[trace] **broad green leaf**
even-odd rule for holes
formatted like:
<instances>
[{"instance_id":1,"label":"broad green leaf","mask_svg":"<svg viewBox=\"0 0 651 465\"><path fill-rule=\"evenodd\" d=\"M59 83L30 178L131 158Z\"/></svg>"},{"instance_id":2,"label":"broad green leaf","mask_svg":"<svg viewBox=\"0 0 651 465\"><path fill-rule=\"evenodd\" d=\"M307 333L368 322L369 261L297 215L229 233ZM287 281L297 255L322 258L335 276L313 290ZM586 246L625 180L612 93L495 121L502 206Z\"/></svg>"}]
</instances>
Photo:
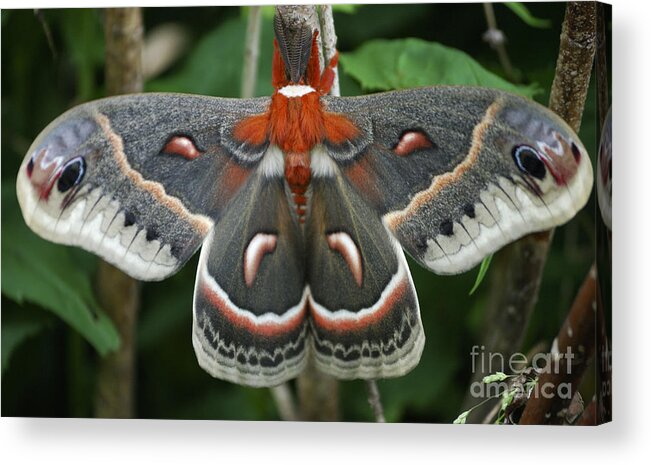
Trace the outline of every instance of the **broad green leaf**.
<instances>
[{"instance_id":1,"label":"broad green leaf","mask_svg":"<svg viewBox=\"0 0 651 465\"><path fill-rule=\"evenodd\" d=\"M358 10L361 5L359 4L332 4L331 7L332 5L333 12L337 12L349 14L353 14Z\"/></svg>"},{"instance_id":2,"label":"broad green leaf","mask_svg":"<svg viewBox=\"0 0 651 465\"><path fill-rule=\"evenodd\" d=\"M481 263L479 271L475 282L472 288L469 293L470 296L476 291L485 277L490 265L493 255L491 254L483 259Z\"/></svg>"},{"instance_id":3,"label":"broad green leaf","mask_svg":"<svg viewBox=\"0 0 651 465\"><path fill-rule=\"evenodd\" d=\"M17 203L13 179L2 183L2 293L18 303L31 302L51 311L80 333L99 353L103 355L119 347L119 336L112 323L101 309L93 294L90 275L73 258L77 254L65 247L50 243L38 237L25 225Z\"/></svg>"},{"instance_id":4,"label":"broad green leaf","mask_svg":"<svg viewBox=\"0 0 651 465\"><path fill-rule=\"evenodd\" d=\"M549 28L551 25L551 20L547 19L543 19L534 17L523 3L519 2L507 2L503 4L510 9L514 13L524 22L528 25L535 28Z\"/></svg>"},{"instance_id":5,"label":"broad green leaf","mask_svg":"<svg viewBox=\"0 0 651 465\"><path fill-rule=\"evenodd\" d=\"M537 93L534 86L517 86L488 71L464 52L436 43L413 38L395 40L386 40L382 39L369 41L353 52L340 54L344 71L359 81L364 89L372 91L398 89L437 85L470 85L497 88L530 97Z\"/></svg>"}]
</instances>

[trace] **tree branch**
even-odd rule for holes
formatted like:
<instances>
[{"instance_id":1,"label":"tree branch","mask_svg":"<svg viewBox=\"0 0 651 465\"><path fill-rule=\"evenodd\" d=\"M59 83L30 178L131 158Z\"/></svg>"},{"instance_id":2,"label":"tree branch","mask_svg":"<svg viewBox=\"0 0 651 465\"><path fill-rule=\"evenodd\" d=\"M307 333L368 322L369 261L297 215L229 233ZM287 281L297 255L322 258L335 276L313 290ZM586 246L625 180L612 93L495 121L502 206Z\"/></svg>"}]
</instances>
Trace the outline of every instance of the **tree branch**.
<instances>
[{"instance_id":1,"label":"tree branch","mask_svg":"<svg viewBox=\"0 0 651 465\"><path fill-rule=\"evenodd\" d=\"M138 282L104 261L100 260L96 284L99 302L114 323L120 335L121 341L119 349L103 358L99 361L95 399L95 416L102 418L133 418L135 406L134 395L135 369L135 329L139 303L140 286ZM105 27L106 55L105 72L107 91L109 95L139 92L142 90L142 52L143 34L142 17L140 8L113 8L105 10Z\"/></svg>"},{"instance_id":2,"label":"tree branch","mask_svg":"<svg viewBox=\"0 0 651 465\"><path fill-rule=\"evenodd\" d=\"M322 49L323 51L324 63L328 63L337 51L336 47L337 41L335 30L332 6L330 5L322 5L321 7L320 22L321 34L323 45ZM334 73L335 77L329 94L335 96L340 96L340 91L338 75L338 67L334 67Z\"/></svg>"},{"instance_id":3,"label":"tree branch","mask_svg":"<svg viewBox=\"0 0 651 465\"><path fill-rule=\"evenodd\" d=\"M366 383L368 394L368 401L373 411L376 422L385 423L386 421L384 414L384 410L381 402L379 390L377 384L375 380L367 380Z\"/></svg>"},{"instance_id":4,"label":"tree branch","mask_svg":"<svg viewBox=\"0 0 651 465\"><path fill-rule=\"evenodd\" d=\"M254 96L257 77L258 60L260 47L260 41L261 21L262 17L261 13L262 9L260 6L250 6L249 11L245 43L244 60L242 76L241 98L250 98Z\"/></svg>"},{"instance_id":5,"label":"tree branch","mask_svg":"<svg viewBox=\"0 0 651 465\"><path fill-rule=\"evenodd\" d=\"M280 418L285 421L296 421L300 419L300 417L297 411L296 404L290 385L287 383L283 383L270 389L271 393L279 413Z\"/></svg>"},{"instance_id":6,"label":"tree branch","mask_svg":"<svg viewBox=\"0 0 651 465\"><path fill-rule=\"evenodd\" d=\"M553 353L554 357L553 367L539 375L538 384L541 389L529 399L521 417L519 424L561 424L565 418L564 412L577 390L583 375L593 354L596 340L595 336L596 288L596 270L593 264L577 295L568 315L555 340ZM559 395L558 388L563 383L567 383L572 392L568 399ZM545 393L554 393L546 396Z\"/></svg>"},{"instance_id":7,"label":"tree branch","mask_svg":"<svg viewBox=\"0 0 651 465\"><path fill-rule=\"evenodd\" d=\"M506 38L502 30L497 27L497 23L494 11L493 4L485 2L483 3L484 13L487 21L488 29L483 36L483 40L487 42L495 50L498 55L498 58L508 79L513 82L516 78L510 59L506 50Z\"/></svg>"}]
</instances>

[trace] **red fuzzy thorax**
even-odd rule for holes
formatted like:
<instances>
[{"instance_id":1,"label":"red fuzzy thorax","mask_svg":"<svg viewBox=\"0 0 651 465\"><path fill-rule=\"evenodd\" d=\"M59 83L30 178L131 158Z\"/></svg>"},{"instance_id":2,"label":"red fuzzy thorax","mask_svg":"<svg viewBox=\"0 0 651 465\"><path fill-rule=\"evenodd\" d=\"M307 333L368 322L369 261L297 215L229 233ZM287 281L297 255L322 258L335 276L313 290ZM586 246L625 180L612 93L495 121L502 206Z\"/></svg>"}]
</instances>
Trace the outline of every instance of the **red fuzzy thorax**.
<instances>
[{"instance_id":1,"label":"red fuzzy thorax","mask_svg":"<svg viewBox=\"0 0 651 465\"><path fill-rule=\"evenodd\" d=\"M320 97L328 93L332 85L334 77L334 69L338 60L338 55L333 56L322 75L319 70L318 48L315 33L313 37L311 54L305 78L298 83L288 82L277 43L275 42L272 76L275 91L271 98L270 105L265 113L246 118L236 124L233 133L234 137L241 142L256 146L269 143L278 147L285 155L284 176L293 194L297 212L302 220L306 205L305 195L311 179L310 152L316 146L326 142L333 145L339 145L358 136L360 132L353 122L344 115L326 111ZM314 91L298 96L289 97L280 92L282 88L294 85L309 85Z\"/></svg>"}]
</instances>

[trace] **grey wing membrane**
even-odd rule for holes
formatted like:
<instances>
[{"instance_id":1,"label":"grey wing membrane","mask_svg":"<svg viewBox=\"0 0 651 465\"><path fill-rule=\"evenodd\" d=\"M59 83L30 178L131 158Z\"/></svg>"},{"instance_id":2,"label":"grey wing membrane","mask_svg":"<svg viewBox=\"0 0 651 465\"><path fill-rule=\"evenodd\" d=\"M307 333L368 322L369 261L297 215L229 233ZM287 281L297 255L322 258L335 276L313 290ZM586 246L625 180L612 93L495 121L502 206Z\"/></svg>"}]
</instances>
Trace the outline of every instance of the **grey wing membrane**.
<instances>
[{"instance_id":1,"label":"grey wing membrane","mask_svg":"<svg viewBox=\"0 0 651 465\"><path fill-rule=\"evenodd\" d=\"M462 272L476 265L482 258L523 235L562 224L571 218L588 200L592 186L592 168L586 150L572 130L552 112L530 100L496 90L465 87L441 87L418 89L327 101L330 110L346 112L363 131L364 150L339 154L336 147L329 147L347 179L381 216L384 223L405 249L421 264L435 272L445 274Z\"/></svg>"},{"instance_id":2,"label":"grey wing membrane","mask_svg":"<svg viewBox=\"0 0 651 465\"><path fill-rule=\"evenodd\" d=\"M17 191L24 218L31 228L46 239L65 244L79 246L99 255L135 278L146 280L160 280L177 271L199 247L226 205L239 190L267 147L241 147L233 143L230 133L235 122L248 115L264 111L268 99L234 100L176 94L140 94L99 100L73 108L51 123L36 139L25 158L17 177Z\"/></svg>"}]
</instances>

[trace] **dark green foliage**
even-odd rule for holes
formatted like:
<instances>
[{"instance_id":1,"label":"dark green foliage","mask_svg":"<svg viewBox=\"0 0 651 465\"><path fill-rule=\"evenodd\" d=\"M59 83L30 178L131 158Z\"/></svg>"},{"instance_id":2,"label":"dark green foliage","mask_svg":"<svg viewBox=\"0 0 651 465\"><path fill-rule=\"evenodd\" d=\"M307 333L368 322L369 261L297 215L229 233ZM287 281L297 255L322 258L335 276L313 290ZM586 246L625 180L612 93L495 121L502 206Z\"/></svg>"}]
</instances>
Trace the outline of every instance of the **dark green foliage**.
<instances>
[{"instance_id":1,"label":"dark green foliage","mask_svg":"<svg viewBox=\"0 0 651 465\"><path fill-rule=\"evenodd\" d=\"M361 83L363 89L374 91L400 89L436 85L469 85L496 88L530 97L535 94L535 87L517 86L488 71L464 52L436 43L413 38L398 40L371 40L353 52L341 55L341 62L345 71Z\"/></svg>"},{"instance_id":2,"label":"dark green foliage","mask_svg":"<svg viewBox=\"0 0 651 465\"><path fill-rule=\"evenodd\" d=\"M50 121L72 105L103 95L103 38L101 10L42 10L42 17L50 28L56 56L51 53L42 25L31 10L2 11L2 402L4 415L91 416L96 359L118 345L117 334L93 298L92 286L97 259L87 253L42 241L27 229L19 212L14 191L16 171L33 138ZM334 13L341 52L341 95L430 84L476 84L500 87L532 95L532 89L544 89L534 98L545 103L553 76L564 3L530 4L530 16L512 7L519 17L500 4L495 6L498 24L508 37L507 50L522 79L517 85L506 81L495 54L481 38L486 26L480 4L365 6ZM191 343L191 309L196 257L179 274L163 282L144 284L138 330L137 416L149 418L279 419L268 389L244 388L213 379L198 366ZM410 262L419 297L427 342L420 365L405 377L378 382L388 421L450 422L458 416L470 377L470 347L480 342L483 312L491 282L490 268L483 284L469 297L478 270L454 277L437 277ZM180 21L191 34L190 52L164 74L146 83L146 91L175 91L234 97L239 95L246 19L239 8L156 8L145 10L146 29L168 21ZM593 257L592 201L575 221L557 231L543 280L541 296L523 350L553 338ZM342 413L345 420L372 421L363 381L341 382ZM256 95L270 95L272 32L270 18L265 14ZM589 153L595 154L595 105L590 92L581 134ZM547 29L535 29L542 24L538 17L549 21Z\"/></svg>"}]
</instances>

